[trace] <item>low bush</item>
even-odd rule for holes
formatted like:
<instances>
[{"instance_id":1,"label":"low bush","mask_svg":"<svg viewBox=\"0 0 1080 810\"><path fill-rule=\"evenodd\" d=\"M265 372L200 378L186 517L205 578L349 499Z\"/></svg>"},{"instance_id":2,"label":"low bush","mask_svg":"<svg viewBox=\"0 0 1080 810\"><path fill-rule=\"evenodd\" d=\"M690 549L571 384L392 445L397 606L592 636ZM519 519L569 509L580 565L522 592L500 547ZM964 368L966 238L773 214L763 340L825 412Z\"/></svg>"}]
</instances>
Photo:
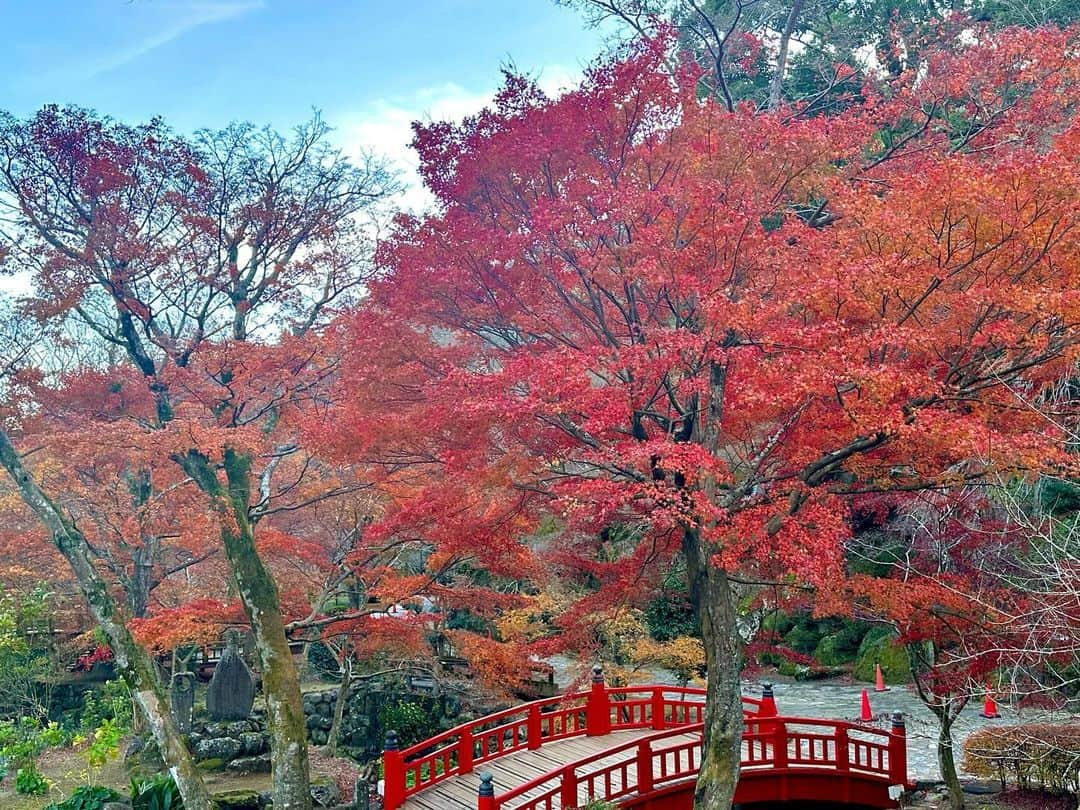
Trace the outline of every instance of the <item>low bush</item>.
<instances>
[{"instance_id":1,"label":"low bush","mask_svg":"<svg viewBox=\"0 0 1080 810\"><path fill-rule=\"evenodd\" d=\"M1080 791L1080 722L1063 724L1028 724L1005 726L989 726L973 733L964 741L962 768L975 776L1000 779L1003 785L1009 780L1022 789L1037 787L1041 789L1074 794Z\"/></svg>"},{"instance_id":2,"label":"low bush","mask_svg":"<svg viewBox=\"0 0 1080 810\"><path fill-rule=\"evenodd\" d=\"M105 804L118 801L121 797L118 792L110 788L98 785L83 785L74 791L68 798L63 801L47 805L43 810L100 810Z\"/></svg>"}]
</instances>

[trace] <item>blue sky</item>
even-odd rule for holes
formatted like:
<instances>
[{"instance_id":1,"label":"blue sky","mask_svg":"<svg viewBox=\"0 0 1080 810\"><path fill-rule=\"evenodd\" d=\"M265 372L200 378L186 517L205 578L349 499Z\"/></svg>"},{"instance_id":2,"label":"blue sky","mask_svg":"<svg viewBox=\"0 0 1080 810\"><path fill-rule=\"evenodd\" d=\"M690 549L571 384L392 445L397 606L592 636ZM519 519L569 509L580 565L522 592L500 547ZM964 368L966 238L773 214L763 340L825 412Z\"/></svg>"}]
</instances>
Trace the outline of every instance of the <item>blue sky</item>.
<instances>
[{"instance_id":1,"label":"blue sky","mask_svg":"<svg viewBox=\"0 0 1080 810\"><path fill-rule=\"evenodd\" d=\"M159 114L181 132L241 119L286 128L310 116L312 108L321 109L346 151L366 146L408 167L408 121L418 117L458 117L479 108L498 84L500 64L512 61L551 90L569 84L601 47L600 34L587 29L578 14L549 0L125 0L0 0L6 42L0 52L0 107L22 117L47 103L76 103L125 120L140 120Z\"/></svg>"}]
</instances>

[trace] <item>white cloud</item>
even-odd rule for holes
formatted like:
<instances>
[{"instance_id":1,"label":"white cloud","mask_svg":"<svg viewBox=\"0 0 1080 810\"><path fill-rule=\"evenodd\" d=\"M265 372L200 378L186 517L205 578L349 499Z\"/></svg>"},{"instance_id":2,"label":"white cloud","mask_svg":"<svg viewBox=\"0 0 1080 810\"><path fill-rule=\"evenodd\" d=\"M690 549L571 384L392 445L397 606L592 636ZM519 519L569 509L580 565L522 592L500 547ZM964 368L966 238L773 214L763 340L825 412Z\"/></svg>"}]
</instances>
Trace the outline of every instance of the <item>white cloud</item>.
<instances>
[{"instance_id":1,"label":"white cloud","mask_svg":"<svg viewBox=\"0 0 1080 810\"><path fill-rule=\"evenodd\" d=\"M409 146L413 136L410 124L415 121L457 121L480 110L491 102L496 87L480 92L471 91L451 81L419 90L408 95L379 99L358 112L338 117L331 122L335 127L335 138L347 154L357 155L362 151L387 157L400 172L407 187L399 202L401 207L419 212L431 205L432 197L422 184L418 171L418 158ZM537 74L538 83L545 93L554 96L576 85L581 80L581 71L551 64Z\"/></svg>"},{"instance_id":2,"label":"white cloud","mask_svg":"<svg viewBox=\"0 0 1080 810\"><path fill-rule=\"evenodd\" d=\"M146 27L155 29L132 44L111 49L105 54L94 56L78 66L78 75L84 79L92 79L128 64L202 26L235 18L263 7L265 0L229 0L225 2L166 3L145 7L155 13L154 22Z\"/></svg>"}]
</instances>

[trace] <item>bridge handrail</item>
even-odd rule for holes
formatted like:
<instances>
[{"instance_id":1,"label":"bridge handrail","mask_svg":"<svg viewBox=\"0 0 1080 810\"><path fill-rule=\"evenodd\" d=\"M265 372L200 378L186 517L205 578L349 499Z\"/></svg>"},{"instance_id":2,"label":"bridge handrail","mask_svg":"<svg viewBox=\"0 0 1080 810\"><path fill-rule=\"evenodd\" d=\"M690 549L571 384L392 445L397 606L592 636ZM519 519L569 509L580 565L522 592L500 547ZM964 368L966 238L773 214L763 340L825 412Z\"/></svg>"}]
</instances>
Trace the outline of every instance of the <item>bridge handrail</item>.
<instances>
[{"instance_id":1,"label":"bridge handrail","mask_svg":"<svg viewBox=\"0 0 1080 810\"><path fill-rule=\"evenodd\" d=\"M750 717L745 718L748 757L742 757L741 770L749 775L766 766L774 774L803 771L852 773L888 784L907 784L905 740L902 724L891 731L871 728L845 721L816 718L778 716L759 721ZM646 794L663 784L686 779L696 773L701 763L693 761L700 744L696 741L679 743L666 748L653 748L654 744L676 736L703 731L703 722L692 725L660 731L593 754L553 769L497 796L491 795L478 800L478 807L488 810L502 810L510 802L551 783L546 790L515 806L512 810L554 810L557 797L561 807L577 806L579 785L586 781L592 788L600 781L602 793L590 790L590 797L602 800L612 800L634 793ZM632 751L633 756L625 760L619 759L591 772L579 773L582 767ZM666 755L681 749L687 749L687 767L682 767L682 757L674 757L674 768L666 765ZM789 726L831 727L834 731L828 734L789 730ZM879 754L860 759L860 745L866 745ZM851 733L880 738L881 742L852 739ZM662 760L661 774L654 773L654 761L658 755ZM848 742L854 742L855 762L850 761ZM822 741L819 756L813 740ZM829 741L834 742L833 755L829 757ZM635 777L630 776L630 765L635 766ZM620 774L617 780L610 778L615 771ZM791 741L795 742L793 751L788 747Z\"/></svg>"},{"instance_id":2,"label":"bridge handrail","mask_svg":"<svg viewBox=\"0 0 1080 810\"><path fill-rule=\"evenodd\" d=\"M595 667L591 689L529 702L469 721L402 750L397 749L396 735L390 730L384 752L384 804L387 810L396 810L408 797L450 777L472 772L474 766L514 751L539 748L546 742L581 735L600 736L619 729L683 727L703 720L705 689L669 685L650 685L606 686L600 667ZM743 697L744 714L776 713L771 698L762 699Z\"/></svg>"}]
</instances>

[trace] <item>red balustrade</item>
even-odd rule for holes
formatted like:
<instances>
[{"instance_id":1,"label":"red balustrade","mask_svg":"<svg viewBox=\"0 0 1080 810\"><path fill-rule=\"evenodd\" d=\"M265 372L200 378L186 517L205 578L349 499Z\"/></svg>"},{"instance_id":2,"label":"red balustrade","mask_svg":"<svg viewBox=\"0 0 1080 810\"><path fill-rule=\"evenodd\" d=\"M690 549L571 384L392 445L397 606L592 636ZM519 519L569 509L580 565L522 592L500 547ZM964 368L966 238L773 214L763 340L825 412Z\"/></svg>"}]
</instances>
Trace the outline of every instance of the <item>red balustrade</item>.
<instances>
[{"instance_id":1,"label":"red balustrade","mask_svg":"<svg viewBox=\"0 0 1080 810\"><path fill-rule=\"evenodd\" d=\"M657 732L563 766L496 797L490 776L484 776L477 801L479 810L545 810L576 806L579 791L596 798L615 800L634 794L639 796L693 776L700 766L700 738L686 740L683 735L703 729L705 689L657 685L617 687L605 686L601 669L596 666L589 690L523 704L461 725L400 751L394 733L389 731L384 756L384 805L387 810L397 810L410 796L451 777L472 772L480 764L517 751L538 749L546 743L581 735L595 736L633 729L651 729ZM770 686L761 699L743 697L744 722L742 769L743 775L829 772L897 784L906 784L906 742L901 718L889 732L837 721L777 716Z\"/></svg>"},{"instance_id":2,"label":"red balustrade","mask_svg":"<svg viewBox=\"0 0 1080 810\"><path fill-rule=\"evenodd\" d=\"M496 796L489 776L485 783L491 791L489 804L478 803L481 810L551 810L579 806L582 792L587 799L615 801L630 796L645 796L670 784L693 779L700 767L702 723L666 730L619 745L555 769ZM746 717L740 779L749 781L759 776L777 777L808 772L820 775L835 774L879 782L883 785L907 784L905 736L902 721L895 723L891 731L868 728L842 721L780 716L773 719L767 731L755 730L761 725ZM688 741L685 736L692 733L696 736Z\"/></svg>"},{"instance_id":3,"label":"red balustrade","mask_svg":"<svg viewBox=\"0 0 1080 810\"><path fill-rule=\"evenodd\" d=\"M591 689L523 704L458 726L400 751L395 734L389 732L384 753L384 805L387 810L396 810L410 796L448 778L472 772L479 764L519 750L535 750L549 742L581 735L597 736L623 730L679 728L703 722L705 689L661 685L616 687L605 686L601 667L594 667ZM763 707L760 699L743 697L744 714L757 714Z\"/></svg>"}]
</instances>

